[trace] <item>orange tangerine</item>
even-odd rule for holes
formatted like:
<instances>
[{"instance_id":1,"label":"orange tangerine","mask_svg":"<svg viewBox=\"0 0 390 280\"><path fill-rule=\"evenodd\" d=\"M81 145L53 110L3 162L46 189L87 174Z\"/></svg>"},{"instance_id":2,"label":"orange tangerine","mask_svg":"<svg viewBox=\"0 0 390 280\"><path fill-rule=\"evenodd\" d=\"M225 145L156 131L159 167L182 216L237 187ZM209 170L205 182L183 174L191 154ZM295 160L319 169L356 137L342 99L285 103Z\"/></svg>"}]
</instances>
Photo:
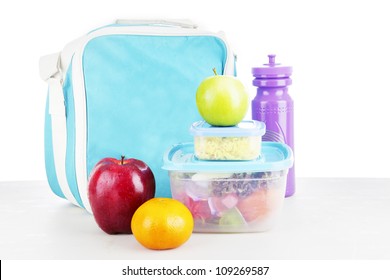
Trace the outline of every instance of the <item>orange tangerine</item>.
<instances>
[{"instance_id":1,"label":"orange tangerine","mask_svg":"<svg viewBox=\"0 0 390 280\"><path fill-rule=\"evenodd\" d=\"M132 232L137 241L147 248L158 250L170 249L178 247L187 241L190 237L192 233L194 225L194 221L191 213L185 205L175 199L169 198L154 198L147 201L138 208L132 217L131 226Z\"/></svg>"}]
</instances>

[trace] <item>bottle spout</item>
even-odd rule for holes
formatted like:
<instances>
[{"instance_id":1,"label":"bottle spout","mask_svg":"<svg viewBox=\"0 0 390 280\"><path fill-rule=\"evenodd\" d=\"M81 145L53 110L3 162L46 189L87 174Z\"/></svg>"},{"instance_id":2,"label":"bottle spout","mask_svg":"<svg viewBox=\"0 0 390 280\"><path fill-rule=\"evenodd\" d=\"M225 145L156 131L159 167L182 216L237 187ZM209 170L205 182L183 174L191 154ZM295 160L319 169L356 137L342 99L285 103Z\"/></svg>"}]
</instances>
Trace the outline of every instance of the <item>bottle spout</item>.
<instances>
[{"instance_id":1,"label":"bottle spout","mask_svg":"<svg viewBox=\"0 0 390 280\"><path fill-rule=\"evenodd\" d=\"M268 55L269 61L268 65L270 66L274 66L275 64L275 56L277 55L273 54L270 54Z\"/></svg>"},{"instance_id":2,"label":"bottle spout","mask_svg":"<svg viewBox=\"0 0 390 280\"><path fill-rule=\"evenodd\" d=\"M284 79L287 81L284 81L285 85L287 85L291 84L291 80L288 80L290 76L292 73L292 67L288 66L284 66L279 63L276 63L276 54L272 53L268 55L268 63L265 63L259 67L256 67L252 68L252 73L255 78L264 80L269 79L275 80L276 79L282 80ZM274 80L272 83L275 82ZM258 82L257 80L256 83Z\"/></svg>"}]
</instances>

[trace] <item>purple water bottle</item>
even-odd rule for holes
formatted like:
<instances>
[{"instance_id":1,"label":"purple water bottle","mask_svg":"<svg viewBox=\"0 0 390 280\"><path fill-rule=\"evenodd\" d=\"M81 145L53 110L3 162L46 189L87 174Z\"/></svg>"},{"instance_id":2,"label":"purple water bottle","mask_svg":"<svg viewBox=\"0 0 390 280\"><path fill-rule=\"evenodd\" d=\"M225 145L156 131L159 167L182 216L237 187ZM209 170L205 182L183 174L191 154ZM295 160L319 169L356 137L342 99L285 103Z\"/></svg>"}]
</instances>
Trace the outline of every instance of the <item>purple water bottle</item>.
<instances>
[{"instance_id":1,"label":"purple water bottle","mask_svg":"<svg viewBox=\"0 0 390 280\"><path fill-rule=\"evenodd\" d=\"M257 87L257 94L252 103L252 119L262 121L266 124L266 134L262 137L263 141L281 142L287 144L294 150L294 136L293 113L293 101L288 92L288 86L292 83L290 76L292 73L292 67L287 66L283 66L275 62L275 55L268 55L269 59L269 63L262 66L252 68L252 73L255 78L252 84ZM286 197L294 195L295 189L295 175L294 166L289 170L287 180Z\"/></svg>"}]
</instances>

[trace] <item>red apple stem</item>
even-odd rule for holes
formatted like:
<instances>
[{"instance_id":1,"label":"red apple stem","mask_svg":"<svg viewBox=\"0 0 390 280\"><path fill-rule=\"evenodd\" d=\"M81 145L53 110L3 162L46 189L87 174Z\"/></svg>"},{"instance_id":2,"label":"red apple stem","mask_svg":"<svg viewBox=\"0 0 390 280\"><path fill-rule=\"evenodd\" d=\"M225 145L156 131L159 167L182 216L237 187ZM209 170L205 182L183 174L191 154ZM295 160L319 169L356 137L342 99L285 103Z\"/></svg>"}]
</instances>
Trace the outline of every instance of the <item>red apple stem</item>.
<instances>
[{"instance_id":1,"label":"red apple stem","mask_svg":"<svg viewBox=\"0 0 390 280\"><path fill-rule=\"evenodd\" d=\"M122 155L121 158L121 165L125 164L124 163L125 156Z\"/></svg>"},{"instance_id":2,"label":"red apple stem","mask_svg":"<svg viewBox=\"0 0 390 280\"><path fill-rule=\"evenodd\" d=\"M214 68L212 69L215 75L217 76L218 74L216 70L216 68Z\"/></svg>"}]
</instances>

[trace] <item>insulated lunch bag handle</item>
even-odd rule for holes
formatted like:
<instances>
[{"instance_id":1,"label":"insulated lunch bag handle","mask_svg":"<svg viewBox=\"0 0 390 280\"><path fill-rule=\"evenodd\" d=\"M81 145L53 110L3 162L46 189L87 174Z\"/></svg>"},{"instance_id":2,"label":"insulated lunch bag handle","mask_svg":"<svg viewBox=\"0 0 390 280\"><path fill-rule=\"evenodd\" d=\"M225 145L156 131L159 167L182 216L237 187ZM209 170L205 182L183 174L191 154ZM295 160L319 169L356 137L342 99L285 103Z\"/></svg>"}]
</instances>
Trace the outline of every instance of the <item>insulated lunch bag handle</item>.
<instances>
[{"instance_id":1,"label":"insulated lunch bag handle","mask_svg":"<svg viewBox=\"0 0 390 280\"><path fill-rule=\"evenodd\" d=\"M50 114L52 134L53 156L56 163L55 168L57 176L57 179L61 187L61 190L66 199L70 201L74 204L80 206L72 193L67 181L65 170L67 137L66 118L63 89L63 74L62 74L60 57L61 53L55 53L53 54L47 55L41 58L39 62L40 75L42 79L48 83L48 113Z\"/></svg>"},{"instance_id":2,"label":"insulated lunch bag handle","mask_svg":"<svg viewBox=\"0 0 390 280\"><path fill-rule=\"evenodd\" d=\"M154 19L146 20L126 19L119 19L114 23L118 24L127 25L149 25L162 26L166 26L177 27L194 29L198 27L196 24L189 20L170 20Z\"/></svg>"}]
</instances>

